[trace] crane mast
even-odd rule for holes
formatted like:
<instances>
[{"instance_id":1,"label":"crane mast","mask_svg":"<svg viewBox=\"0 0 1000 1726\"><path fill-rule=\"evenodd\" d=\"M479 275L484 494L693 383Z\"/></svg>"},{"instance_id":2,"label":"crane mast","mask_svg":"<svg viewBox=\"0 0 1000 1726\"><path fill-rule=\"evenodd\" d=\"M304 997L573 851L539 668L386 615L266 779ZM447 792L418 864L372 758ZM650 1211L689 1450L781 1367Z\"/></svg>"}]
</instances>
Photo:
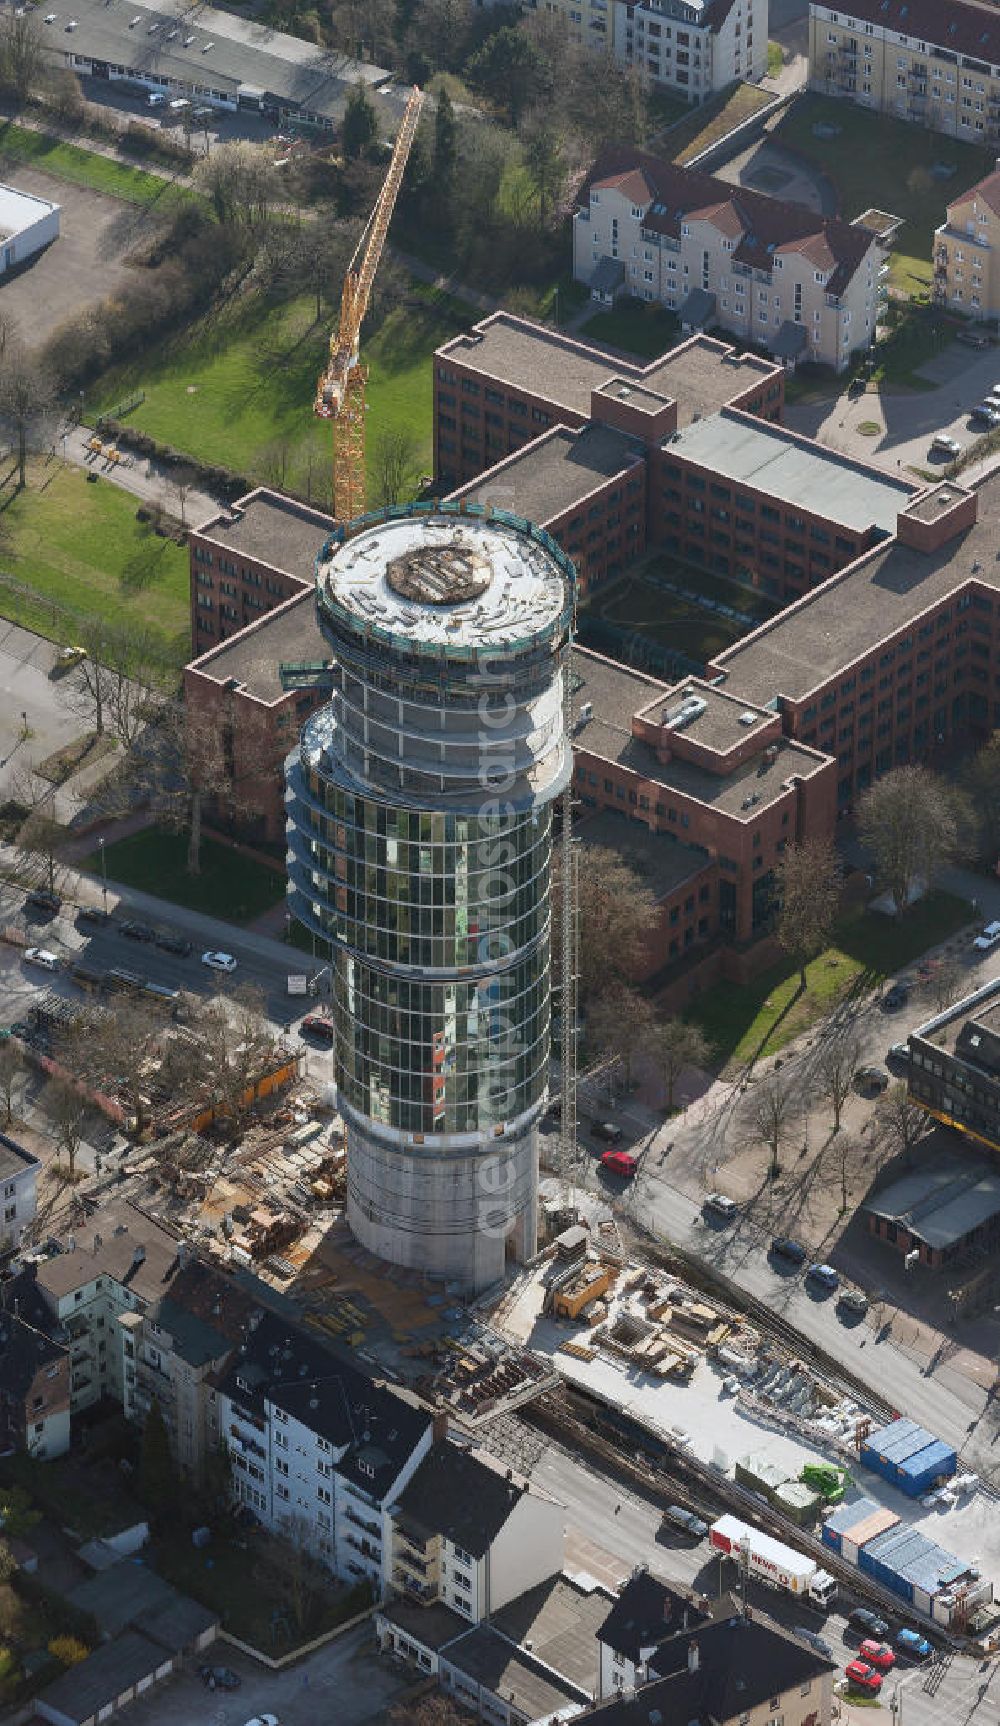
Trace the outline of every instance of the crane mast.
<instances>
[{"instance_id":1,"label":"crane mast","mask_svg":"<svg viewBox=\"0 0 1000 1726\"><path fill-rule=\"evenodd\" d=\"M343 285L339 325L330 338L328 362L318 381L314 407L315 415L333 422L333 508L336 519L343 522L363 513L365 502L365 390L368 370L359 361L359 338L372 287L415 133L423 100L423 92L414 85L406 107L380 194L347 271Z\"/></svg>"}]
</instances>

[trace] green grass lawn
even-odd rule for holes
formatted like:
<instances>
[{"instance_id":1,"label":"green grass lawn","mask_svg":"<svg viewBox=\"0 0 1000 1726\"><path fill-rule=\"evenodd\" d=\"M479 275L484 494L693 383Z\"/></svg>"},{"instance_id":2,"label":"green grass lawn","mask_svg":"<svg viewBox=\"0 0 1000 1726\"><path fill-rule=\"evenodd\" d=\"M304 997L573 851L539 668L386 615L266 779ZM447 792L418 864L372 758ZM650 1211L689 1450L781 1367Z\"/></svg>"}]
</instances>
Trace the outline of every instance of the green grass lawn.
<instances>
[{"instance_id":1,"label":"green grass lawn","mask_svg":"<svg viewBox=\"0 0 1000 1726\"><path fill-rule=\"evenodd\" d=\"M108 412L125 395L142 388L146 398L130 417L131 425L205 463L222 465L253 479L289 486L321 504L330 501L331 427L312 415L315 384L327 357L332 311L316 324L312 299L304 297L278 307L255 304L248 315L212 317L151 352L143 362L113 372L105 380L94 410ZM475 315L467 305L435 290L413 286L404 305L397 306L373 334L362 337L362 356L369 369L368 472L371 498L378 430L409 427L417 435L419 472L432 471L432 353L442 341L468 327Z\"/></svg>"},{"instance_id":2,"label":"green grass lawn","mask_svg":"<svg viewBox=\"0 0 1000 1726\"><path fill-rule=\"evenodd\" d=\"M737 82L691 111L690 118L676 127L665 141L669 150L671 159L682 164L688 163L738 125L775 100L774 91L765 91L756 85Z\"/></svg>"},{"instance_id":3,"label":"green grass lawn","mask_svg":"<svg viewBox=\"0 0 1000 1726\"><path fill-rule=\"evenodd\" d=\"M941 351L954 337L955 325L929 309L909 306L876 348L877 363L871 374L872 382L899 385L918 390L929 390L939 387L916 374L918 368Z\"/></svg>"},{"instance_id":4,"label":"green grass lawn","mask_svg":"<svg viewBox=\"0 0 1000 1726\"><path fill-rule=\"evenodd\" d=\"M680 332L677 318L661 306L627 298L609 311L598 312L582 324L579 333L583 339L614 347L643 360L653 360L677 344Z\"/></svg>"},{"instance_id":5,"label":"green grass lawn","mask_svg":"<svg viewBox=\"0 0 1000 1726\"><path fill-rule=\"evenodd\" d=\"M0 613L57 641L71 631L72 619L100 614L147 624L161 639L166 667L180 666L190 655L188 554L186 548L154 534L148 525L136 520L137 499L104 478L88 484L84 472L55 458L29 465L27 489L10 497L0 516L0 566L13 580L6 583L0 575Z\"/></svg>"},{"instance_id":6,"label":"green grass lawn","mask_svg":"<svg viewBox=\"0 0 1000 1726\"><path fill-rule=\"evenodd\" d=\"M285 875L210 838L202 841L201 874L194 876L187 873L187 835L148 828L104 847L108 880L160 897L184 908L239 924L247 924L284 899ZM100 854L96 851L83 860L81 867L98 876L101 872Z\"/></svg>"},{"instance_id":7,"label":"green grass lawn","mask_svg":"<svg viewBox=\"0 0 1000 1726\"><path fill-rule=\"evenodd\" d=\"M902 922L856 906L839 919L831 946L807 967L808 991L800 996L798 968L786 958L747 985L719 984L697 999L687 1016L701 1026L712 1043L715 1058L723 1072L731 1072L754 1059L777 1052L819 1018L825 1015L851 990L869 988L943 940L972 919L968 902L937 890L915 905Z\"/></svg>"},{"instance_id":8,"label":"green grass lawn","mask_svg":"<svg viewBox=\"0 0 1000 1726\"><path fill-rule=\"evenodd\" d=\"M155 173L23 127L9 121L0 124L0 158L15 164L29 164L65 181L101 192L135 204L168 206L192 195L187 189L172 183L166 172Z\"/></svg>"},{"instance_id":9,"label":"green grass lawn","mask_svg":"<svg viewBox=\"0 0 1000 1726\"><path fill-rule=\"evenodd\" d=\"M775 142L797 151L825 173L837 189L841 215L849 220L874 206L905 219L894 245L891 276L894 286L910 294L928 289L931 278L931 244L934 227L943 219L945 204L993 169L993 153L907 123L867 112L856 105L810 93L797 98L774 131ZM840 127L839 135L829 138L817 137L811 128L819 122ZM930 170L938 163L957 170L948 178L937 178Z\"/></svg>"}]
</instances>

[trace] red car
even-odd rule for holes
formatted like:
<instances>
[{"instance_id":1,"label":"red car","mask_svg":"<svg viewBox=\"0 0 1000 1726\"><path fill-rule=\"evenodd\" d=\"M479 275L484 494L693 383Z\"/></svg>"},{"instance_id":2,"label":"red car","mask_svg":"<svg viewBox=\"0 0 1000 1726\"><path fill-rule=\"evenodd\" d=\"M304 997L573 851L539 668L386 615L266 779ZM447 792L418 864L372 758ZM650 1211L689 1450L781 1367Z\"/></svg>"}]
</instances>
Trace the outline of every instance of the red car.
<instances>
[{"instance_id":1,"label":"red car","mask_svg":"<svg viewBox=\"0 0 1000 1726\"><path fill-rule=\"evenodd\" d=\"M309 1014L301 1020L300 1031L328 1044L332 1045L334 1038L334 1028L333 1021L320 1014Z\"/></svg>"},{"instance_id":2,"label":"red car","mask_svg":"<svg viewBox=\"0 0 1000 1726\"><path fill-rule=\"evenodd\" d=\"M845 1669L847 1678L851 1687L866 1691L870 1694L877 1694L881 1689L883 1680L879 1672L858 1658L850 1662Z\"/></svg>"},{"instance_id":3,"label":"red car","mask_svg":"<svg viewBox=\"0 0 1000 1726\"><path fill-rule=\"evenodd\" d=\"M872 1640L866 1640L861 1643L859 1650L859 1658L870 1666L883 1673L890 1671L896 1663L896 1658L894 1652L888 1645Z\"/></svg>"},{"instance_id":4,"label":"red car","mask_svg":"<svg viewBox=\"0 0 1000 1726\"><path fill-rule=\"evenodd\" d=\"M601 1155L601 1166L611 1173L631 1179L636 1174L638 1166L637 1159L631 1153L617 1150L608 1150Z\"/></svg>"}]
</instances>

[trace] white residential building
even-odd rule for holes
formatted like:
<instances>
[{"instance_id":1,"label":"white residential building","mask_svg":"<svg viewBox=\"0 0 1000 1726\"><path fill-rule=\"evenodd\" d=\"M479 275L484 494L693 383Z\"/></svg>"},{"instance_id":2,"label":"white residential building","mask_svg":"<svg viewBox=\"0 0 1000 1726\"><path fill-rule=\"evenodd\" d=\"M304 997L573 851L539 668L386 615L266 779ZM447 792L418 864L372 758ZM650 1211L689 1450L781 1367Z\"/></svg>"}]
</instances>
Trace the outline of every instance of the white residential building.
<instances>
[{"instance_id":1,"label":"white residential building","mask_svg":"<svg viewBox=\"0 0 1000 1726\"><path fill-rule=\"evenodd\" d=\"M574 277L589 284L594 301L609 305L622 294L661 304L676 314L685 332L720 328L788 363L811 360L843 371L854 353L873 342L887 267L880 237L861 225L824 217L802 206L764 196L623 146L604 154L581 189L574 218Z\"/></svg>"},{"instance_id":2,"label":"white residential building","mask_svg":"<svg viewBox=\"0 0 1000 1726\"><path fill-rule=\"evenodd\" d=\"M71 1363L71 1406L74 1414L106 1396L123 1405L126 1400L126 1371L125 1335L118 1322L121 1314L143 1313L166 1293L172 1279L181 1268L181 1248L179 1242L156 1222L124 1200L104 1207L97 1218L67 1238L67 1250L45 1260L37 1266L37 1284L53 1318L63 1325L69 1339Z\"/></svg>"},{"instance_id":3,"label":"white residential building","mask_svg":"<svg viewBox=\"0 0 1000 1726\"><path fill-rule=\"evenodd\" d=\"M355 1366L270 1312L260 1312L239 1354L223 1376L210 1407L210 1435L225 1446L232 1466L234 1495L267 1528L303 1544L343 1580L370 1583L377 1598L386 1594L392 1537L390 1509L430 1449L435 1433L434 1417L405 1395L367 1378Z\"/></svg>"},{"instance_id":4,"label":"white residential building","mask_svg":"<svg viewBox=\"0 0 1000 1726\"><path fill-rule=\"evenodd\" d=\"M2 1216L0 1220L0 1257L16 1250L35 1219L39 1160L5 1134L0 1133L0 1184L2 1188Z\"/></svg>"},{"instance_id":5,"label":"white residential building","mask_svg":"<svg viewBox=\"0 0 1000 1726\"><path fill-rule=\"evenodd\" d=\"M533 10L560 21L571 41L635 66L649 84L678 94L696 106L735 81L759 81L767 70L768 0L529 0Z\"/></svg>"},{"instance_id":6,"label":"white residential building","mask_svg":"<svg viewBox=\"0 0 1000 1726\"><path fill-rule=\"evenodd\" d=\"M533 1586L559 1573L563 1565L565 1509L483 1453L475 1453L452 1442L441 1442L430 1451L390 1511L392 1546L386 1567L388 1579L397 1593L423 1603L441 1601L470 1623L478 1624Z\"/></svg>"}]
</instances>

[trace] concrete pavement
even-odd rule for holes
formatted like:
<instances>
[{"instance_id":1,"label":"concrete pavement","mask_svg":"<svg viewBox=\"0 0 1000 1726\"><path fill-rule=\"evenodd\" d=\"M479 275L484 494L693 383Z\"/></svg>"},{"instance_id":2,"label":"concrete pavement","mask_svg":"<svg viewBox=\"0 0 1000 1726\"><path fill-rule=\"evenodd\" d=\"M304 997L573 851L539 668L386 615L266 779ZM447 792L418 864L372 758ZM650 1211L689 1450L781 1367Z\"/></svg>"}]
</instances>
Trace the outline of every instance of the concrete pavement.
<instances>
[{"instance_id":1,"label":"concrete pavement","mask_svg":"<svg viewBox=\"0 0 1000 1726\"><path fill-rule=\"evenodd\" d=\"M176 486L173 470L155 460L122 451L123 460L110 464L103 455L96 455L88 446L89 440L99 437L105 450L111 446L112 440L88 425L66 425L57 436L55 449L68 461L131 493L143 502L160 506L179 521L183 513L183 524L189 527L199 524L217 512L223 505L222 501L203 489L192 487L188 489L182 505Z\"/></svg>"}]
</instances>

